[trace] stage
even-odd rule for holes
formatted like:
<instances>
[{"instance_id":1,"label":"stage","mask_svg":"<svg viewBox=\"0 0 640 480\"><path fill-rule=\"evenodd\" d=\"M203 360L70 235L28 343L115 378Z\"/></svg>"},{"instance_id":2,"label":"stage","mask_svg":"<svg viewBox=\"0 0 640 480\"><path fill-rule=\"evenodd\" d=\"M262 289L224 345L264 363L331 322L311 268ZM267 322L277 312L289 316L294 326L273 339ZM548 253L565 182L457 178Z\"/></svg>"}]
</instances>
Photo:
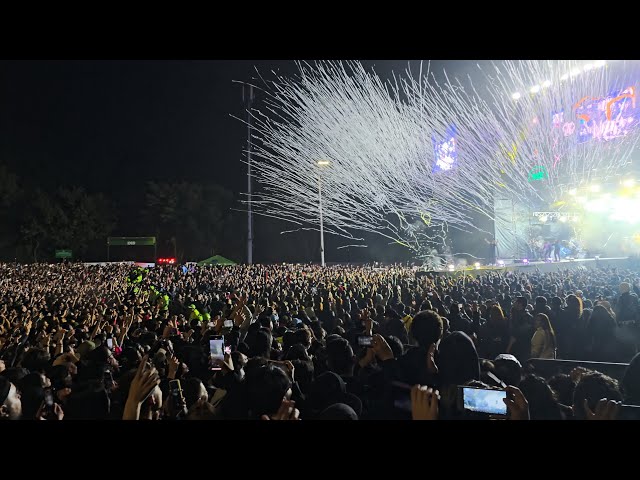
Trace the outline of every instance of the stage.
<instances>
[{"instance_id":1,"label":"stage","mask_svg":"<svg viewBox=\"0 0 640 480\"><path fill-rule=\"evenodd\" d=\"M613 257L611 258L594 258L576 259L570 260L564 259L558 262L552 262L534 261L526 263L514 260L498 260L499 264L494 266L488 266L457 268L453 270L442 270L438 273L458 274L463 272L467 274L473 275L485 273L493 271L499 272L518 271L535 271L536 269L543 273L547 273L562 270L571 270L581 268L629 268L629 257ZM499 263L504 261L504 264Z\"/></svg>"}]
</instances>

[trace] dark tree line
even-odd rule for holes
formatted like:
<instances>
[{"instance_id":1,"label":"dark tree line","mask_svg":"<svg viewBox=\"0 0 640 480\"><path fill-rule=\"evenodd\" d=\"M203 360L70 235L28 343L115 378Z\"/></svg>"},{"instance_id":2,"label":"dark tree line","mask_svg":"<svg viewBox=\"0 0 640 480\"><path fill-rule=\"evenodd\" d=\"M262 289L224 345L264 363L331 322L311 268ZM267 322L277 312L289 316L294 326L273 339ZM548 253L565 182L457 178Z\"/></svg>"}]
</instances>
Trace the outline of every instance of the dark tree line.
<instances>
[{"instance_id":1,"label":"dark tree line","mask_svg":"<svg viewBox=\"0 0 640 480\"><path fill-rule=\"evenodd\" d=\"M106 237L111 236L157 236L159 256L176 256L181 261L197 261L215 254L220 254L238 261L243 261L246 234L243 229L242 214L233 209L241 207L232 192L218 185L181 182L148 182L143 187L121 192L89 192L79 186L56 186L48 189L30 185L0 164L0 261L53 261L56 249L72 249L75 260L98 261L106 259Z\"/></svg>"}]
</instances>

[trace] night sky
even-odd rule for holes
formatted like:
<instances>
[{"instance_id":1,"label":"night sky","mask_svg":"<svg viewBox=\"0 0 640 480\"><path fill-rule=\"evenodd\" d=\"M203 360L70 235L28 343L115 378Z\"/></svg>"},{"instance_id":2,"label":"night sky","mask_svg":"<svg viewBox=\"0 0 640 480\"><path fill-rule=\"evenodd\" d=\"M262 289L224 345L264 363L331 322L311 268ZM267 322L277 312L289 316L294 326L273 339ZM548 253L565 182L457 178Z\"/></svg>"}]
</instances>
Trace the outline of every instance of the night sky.
<instances>
[{"instance_id":1,"label":"night sky","mask_svg":"<svg viewBox=\"0 0 640 480\"><path fill-rule=\"evenodd\" d=\"M255 68L267 76L272 69L283 75L295 74L297 69L293 60L273 61L262 60L152 61L10 61L0 62L0 159L20 177L27 177L32 185L80 185L92 192L117 192L139 186L141 192L147 180L181 180L220 183L235 192L246 191L246 167L241 161L246 142L246 126L230 115L245 117L241 86L232 81L247 81L256 75ZM278 261L281 254L271 250L273 239L281 227L261 221L256 225L257 261ZM287 244L294 245L303 240L311 244L295 251L285 260L303 260L316 250L314 237L310 233L290 235ZM407 61L364 61L365 66L374 68L383 78L394 70L400 74L407 66ZM472 70L477 62L451 62L435 61L434 67L440 69L447 64L449 70L460 75ZM328 261L333 254L330 242L327 248ZM342 257L353 253L335 252Z\"/></svg>"}]
</instances>

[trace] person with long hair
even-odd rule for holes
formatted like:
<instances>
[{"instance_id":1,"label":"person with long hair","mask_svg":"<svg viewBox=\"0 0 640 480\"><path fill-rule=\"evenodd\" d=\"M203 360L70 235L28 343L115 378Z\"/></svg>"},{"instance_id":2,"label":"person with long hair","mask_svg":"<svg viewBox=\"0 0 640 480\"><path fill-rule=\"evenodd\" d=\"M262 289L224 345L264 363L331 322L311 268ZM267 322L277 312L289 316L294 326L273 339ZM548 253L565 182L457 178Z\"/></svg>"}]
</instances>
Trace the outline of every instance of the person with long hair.
<instances>
[{"instance_id":1,"label":"person with long hair","mask_svg":"<svg viewBox=\"0 0 640 480\"><path fill-rule=\"evenodd\" d=\"M531 358L555 359L556 355L556 340L555 333L552 327L548 316L541 313L536 315L535 320L536 329L531 341Z\"/></svg>"},{"instance_id":2,"label":"person with long hair","mask_svg":"<svg viewBox=\"0 0 640 480\"><path fill-rule=\"evenodd\" d=\"M561 358L570 359L581 359L576 357L576 352L578 345L576 345L578 338L577 332L580 326L580 321L583 315L583 304L581 299L575 295L571 294L566 297L566 307L562 311L561 317L558 323L559 347L559 353Z\"/></svg>"},{"instance_id":3,"label":"person with long hair","mask_svg":"<svg viewBox=\"0 0 640 480\"><path fill-rule=\"evenodd\" d=\"M488 311L488 317L487 322L480 327L479 332L479 351L483 358L488 358L492 359L501 353L505 353L509 342L509 332L507 320L500 306L496 304L491 306Z\"/></svg>"}]
</instances>

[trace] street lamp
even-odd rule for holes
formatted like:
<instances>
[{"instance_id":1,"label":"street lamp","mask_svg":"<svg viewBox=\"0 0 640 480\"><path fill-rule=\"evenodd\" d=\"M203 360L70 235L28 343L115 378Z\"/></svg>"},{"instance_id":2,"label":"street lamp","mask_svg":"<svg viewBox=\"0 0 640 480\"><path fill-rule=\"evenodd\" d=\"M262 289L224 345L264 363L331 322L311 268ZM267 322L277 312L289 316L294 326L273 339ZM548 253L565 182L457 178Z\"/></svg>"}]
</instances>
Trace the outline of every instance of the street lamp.
<instances>
[{"instance_id":1,"label":"street lamp","mask_svg":"<svg viewBox=\"0 0 640 480\"><path fill-rule=\"evenodd\" d=\"M318 176L319 209L320 231L320 245L321 263L322 268L325 266L324 245L323 219L322 202L322 176L320 173ZM330 164L329 160L317 160L317 165L321 168Z\"/></svg>"}]
</instances>

